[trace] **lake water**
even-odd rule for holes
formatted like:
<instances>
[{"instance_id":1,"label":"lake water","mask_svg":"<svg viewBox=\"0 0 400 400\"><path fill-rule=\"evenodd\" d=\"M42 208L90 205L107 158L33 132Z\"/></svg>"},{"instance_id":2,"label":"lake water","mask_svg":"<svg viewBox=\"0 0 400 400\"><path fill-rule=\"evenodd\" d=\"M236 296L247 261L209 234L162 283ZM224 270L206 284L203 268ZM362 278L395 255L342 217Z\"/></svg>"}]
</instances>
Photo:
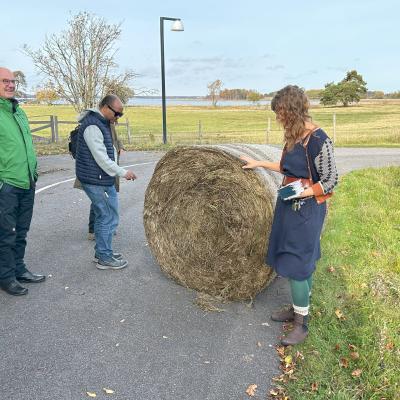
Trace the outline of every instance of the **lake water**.
<instances>
[{"instance_id":1,"label":"lake water","mask_svg":"<svg viewBox=\"0 0 400 400\"><path fill-rule=\"evenodd\" d=\"M206 100L193 98L167 98L166 101L167 106L212 106L212 102L210 100ZM139 106L160 106L161 108L162 103L162 98L147 97L136 97L129 100L128 105ZM254 103L245 100L221 100L217 102L217 106L250 106ZM270 104L270 100L262 100L257 103L260 105L266 105Z\"/></svg>"},{"instance_id":2,"label":"lake water","mask_svg":"<svg viewBox=\"0 0 400 400\"><path fill-rule=\"evenodd\" d=\"M167 98L166 101L167 106L212 106L212 102L209 100L198 98ZM162 101L161 97L135 97L128 101L128 105L135 106L162 106ZM219 100L216 105L220 107L249 106L254 106L254 103L249 101L243 100ZM255 104L262 106L270 105L271 101L269 100L262 100ZM310 100L311 105L318 105L320 100L314 100Z\"/></svg>"}]
</instances>

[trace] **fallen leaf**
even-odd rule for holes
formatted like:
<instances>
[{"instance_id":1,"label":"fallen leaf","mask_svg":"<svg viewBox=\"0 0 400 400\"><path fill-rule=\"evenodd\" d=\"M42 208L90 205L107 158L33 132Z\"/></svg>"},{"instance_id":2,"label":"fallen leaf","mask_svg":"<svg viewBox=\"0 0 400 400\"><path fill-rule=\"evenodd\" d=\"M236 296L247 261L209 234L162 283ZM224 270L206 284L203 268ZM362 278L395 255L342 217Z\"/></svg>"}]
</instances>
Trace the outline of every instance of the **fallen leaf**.
<instances>
[{"instance_id":1,"label":"fallen leaf","mask_svg":"<svg viewBox=\"0 0 400 400\"><path fill-rule=\"evenodd\" d=\"M299 359L304 360L304 355L299 351L297 351L296 354L296 359Z\"/></svg>"},{"instance_id":2,"label":"fallen leaf","mask_svg":"<svg viewBox=\"0 0 400 400\"><path fill-rule=\"evenodd\" d=\"M93 398L97 397L96 393L94 392L86 392L87 396Z\"/></svg>"},{"instance_id":3,"label":"fallen leaf","mask_svg":"<svg viewBox=\"0 0 400 400\"><path fill-rule=\"evenodd\" d=\"M286 364L286 366L289 366L292 362L292 357L293 356L289 355L287 356L286 356L284 360Z\"/></svg>"},{"instance_id":4,"label":"fallen leaf","mask_svg":"<svg viewBox=\"0 0 400 400\"><path fill-rule=\"evenodd\" d=\"M291 369L289 369L284 371L286 375L290 375L289 376L293 374L295 373L293 372L295 372L293 368Z\"/></svg>"},{"instance_id":5,"label":"fallen leaf","mask_svg":"<svg viewBox=\"0 0 400 400\"><path fill-rule=\"evenodd\" d=\"M107 394L114 394L115 392L114 390L106 388L103 388L103 391Z\"/></svg>"},{"instance_id":6,"label":"fallen leaf","mask_svg":"<svg viewBox=\"0 0 400 400\"><path fill-rule=\"evenodd\" d=\"M285 380L285 376L283 374L278 377L273 377L272 380L276 382L283 382Z\"/></svg>"},{"instance_id":7,"label":"fallen leaf","mask_svg":"<svg viewBox=\"0 0 400 400\"><path fill-rule=\"evenodd\" d=\"M333 266L329 266L331 267L328 267L328 272L332 273L335 272L335 268Z\"/></svg>"},{"instance_id":8,"label":"fallen leaf","mask_svg":"<svg viewBox=\"0 0 400 400\"><path fill-rule=\"evenodd\" d=\"M261 323L262 326L267 326L268 327L271 325L267 322Z\"/></svg>"},{"instance_id":9,"label":"fallen leaf","mask_svg":"<svg viewBox=\"0 0 400 400\"><path fill-rule=\"evenodd\" d=\"M262 343L261 342L257 342L257 347L262 347Z\"/></svg>"},{"instance_id":10,"label":"fallen leaf","mask_svg":"<svg viewBox=\"0 0 400 400\"><path fill-rule=\"evenodd\" d=\"M335 314L336 315L338 319L342 320L346 319L345 318L341 310L340 309L336 309Z\"/></svg>"},{"instance_id":11,"label":"fallen leaf","mask_svg":"<svg viewBox=\"0 0 400 400\"><path fill-rule=\"evenodd\" d=\"M312 383L311 386L311 390L314 391L318 391L318 383L314 382L316 383Z\"/></svg>"},{"instance_id":12,"label":"fallen leaf","mask_svg":"<svg viewBox=\"0 0 400 400\"><path fill-rule=\"evenodd\" d=\"M344 368L348 368L348 363L349 365L348 359L344 357L342 357L341 359L340 357L339 365Z\"/></svg>"},{"instance_id":13,"label":"fallen leaf","mask_svg":"<svg viewBox=\"0 0 400 400\"><path fill-rule=\"evenodd\" d=\"M361 375L362 371L361 369L357 369L355 370L350 374L354 377L359 377Z\"/></svg>"},{"instance_id":14,"label":"fallen leaf","mask_svg":"<svg viewBox=\"0 0 400 400\"><path fill-rule=\"evenodd\" d=\"M285 353L285 347L283 346L278 346L276 349L280 357L284 357Z\"/></svg>"},{"instance_id":15,"label":"fallen leaf","mask_svg":"<svg viewBox=\"0 0 400 400\"><path fill-rule=\"evenodd\" d=\"M386 350L393 350L394 348L394 343L392 342L388 342L385 346Z\"/></svg>"},{"instance_id":16,"label":"fallen leaf","mask_svg":"<svg viewBox=\"0 0 400 400\"><path fill-rule=\"evenodd\" d=\"M339 351L341 347L340 344L336 344L334 349L335 351Z\"/></svg>"},{"instance_id":17,"label":"fallen leaf","mask_svg":"<svg viewBox=\"0 0 400 400\"><path fill-rule=\"evenodd\" d=\"M358 350L357 349L357 347L351 344L348 345L349 350L354 351Z\"/></svg>"},{"instance_id":18,"label":"fallen leaf","mask_svg":"<svg viewBox=\"0 0 400 400\"><path fill-rule=\"evenodd\" d=\"M251 384L251 386L250 384L246 390L246 394L251 397L254 397L255 396L256 388L257 390L257 385L255 384Z\"/></svg>"},{"instance_id":19,"label":"fallen leaf","mask_svg":"<svg viewBox=\"0 0 400 400\"><path fill-rule=\"evenodd\" d=\"M359 353L357 352L352 352L351 351L350 356L353 360L359 359Z\"/></svg>"},{"instance_id":20,"label":"fallen leaf","mask_svg":"<svg viewBox=\"0 0 400 400\"><path fill-rule=\"evenodd\" d=\"M274 396L278 396L279 392L273 389L271 389L270 392L271 395Z\"/></svg>"}]
</instances>

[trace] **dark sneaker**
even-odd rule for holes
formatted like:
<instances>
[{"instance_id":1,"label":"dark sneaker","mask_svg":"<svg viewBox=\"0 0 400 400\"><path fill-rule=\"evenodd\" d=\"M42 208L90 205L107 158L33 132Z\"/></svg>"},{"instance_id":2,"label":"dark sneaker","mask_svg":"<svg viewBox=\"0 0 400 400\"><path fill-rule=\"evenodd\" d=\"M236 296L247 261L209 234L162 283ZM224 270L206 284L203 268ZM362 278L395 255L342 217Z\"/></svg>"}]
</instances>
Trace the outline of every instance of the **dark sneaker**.
<instances>
[{"instance_id":1,"label":"dark sneaker","mask_svg":"<svg viewBox=\"0 0 400 400\"><path fill-rule=\"evenodd\" d=\"M122 260L123 259L123 255L120 253L113 253L112 259L113 258L118 260ZM99 257L99 256L95 254L93 262L98 262L100 258Z\"/></svg>"},{"instance_id":2,"label":"dark sneaker","mask_svg":"<svg viewBox=\"0 0 400 400\"><path fill-rule=\"evenodd\" d=\"M127 261L122 259L118 260L114 258L112 258L108 260L103 260L99 259L97 262L96 267L101 270L106 270L108 269L113 270L117 270L125 268L128 264L128 262Z\"/></svg>"}]
</instances>

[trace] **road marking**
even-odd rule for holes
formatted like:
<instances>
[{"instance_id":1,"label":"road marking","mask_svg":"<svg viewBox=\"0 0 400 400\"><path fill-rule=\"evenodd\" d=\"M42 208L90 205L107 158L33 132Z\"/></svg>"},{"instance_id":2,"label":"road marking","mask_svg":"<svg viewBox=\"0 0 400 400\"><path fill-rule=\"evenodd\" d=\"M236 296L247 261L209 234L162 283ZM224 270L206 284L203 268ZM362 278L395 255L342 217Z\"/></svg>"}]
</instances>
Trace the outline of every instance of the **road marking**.
<instances>
[{"instance_id":1,"label":"road marking","mask_svg":"<svg viewBox=\"0 0 400 400\"><path fill-rule=\"evenodd\" d=\"M73 177L65 180L54 183L46 186L35 191L35 194L37 194L41 192L51 188L62 184L65 183L73 181L77 178ZM124 168L128 167L132 167L142 165L147 165L155 163L159 161L154 161L150 162L140 163L127 165L121 166Z\"/></svg>"}]
</instances>

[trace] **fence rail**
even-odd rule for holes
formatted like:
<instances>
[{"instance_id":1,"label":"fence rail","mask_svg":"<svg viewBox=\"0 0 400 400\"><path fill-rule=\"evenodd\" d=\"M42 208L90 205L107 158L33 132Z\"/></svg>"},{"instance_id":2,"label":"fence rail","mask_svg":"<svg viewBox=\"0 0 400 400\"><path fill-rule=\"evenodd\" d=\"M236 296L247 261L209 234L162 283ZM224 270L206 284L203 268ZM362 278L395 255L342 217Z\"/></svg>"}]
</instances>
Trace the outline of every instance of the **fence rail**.
<instances>
[{"instance_id":1,"label":"fence rail","mask_svg":"<svg viewBox=\"0 0 400 400\"><path fill-rule=\"evenodd\" d=\"M218 130L206 121L199 120L193 124L193 128L179 130L170 128L168 132L168 142L173 145L178 144L188 145L193 144L238 143L282 144L282 131L271 117L267 117L264 123L264 127L250 128L243 126L239 129L231 128L235 125L230 122ZM317 121L327 130L336 145L354 145L361 144L377 145L400 144L400 123L396 120L380 124L379 128L371 126L367 122L352 120L350 126L340 121L342 116L338 119L336 113L324 116ZM61 120L55 115L51 115L46 119L42 116L37 116L38 120L30 120L34 141L53 143L66 141L71 130L70 125L76 125L77 121ZM120 139L125 143L132 144L136 146L149 145L158 145L162 143L161 124L159 129L140 127L133 129L128 119L123 122L119 122L116 126ZM39 137L36 132L44 132Z\"/></svg>"},{"instance_id":2,"label":"fence rail","mask_svg":"<svg viewBox=\"0 0 400 400\"><path fill-rule=\"evenodd\" d=\"M30 120L29 122L30 126L35 125L42 125L36 128L31 128L31 134L40 131L47 131L46 133L50 132L50 135L43 136L37 135L32 135L35 141L52 143L56 143L62 141L62 139L68 138L68 135L60 137L59 133L59 129L60 125L76 125L79 123L76 121L58 120L58 117L55 115L50 115L48 120ZM125 127L126 131L126 135L129 143L131 143L131 130L128 118L125 122L119 122L116 124L116 128Z\"/></svg>"}]
</instances>

